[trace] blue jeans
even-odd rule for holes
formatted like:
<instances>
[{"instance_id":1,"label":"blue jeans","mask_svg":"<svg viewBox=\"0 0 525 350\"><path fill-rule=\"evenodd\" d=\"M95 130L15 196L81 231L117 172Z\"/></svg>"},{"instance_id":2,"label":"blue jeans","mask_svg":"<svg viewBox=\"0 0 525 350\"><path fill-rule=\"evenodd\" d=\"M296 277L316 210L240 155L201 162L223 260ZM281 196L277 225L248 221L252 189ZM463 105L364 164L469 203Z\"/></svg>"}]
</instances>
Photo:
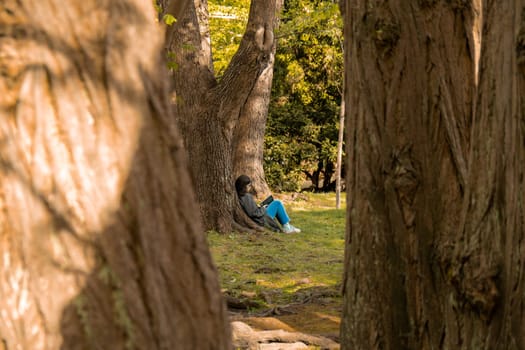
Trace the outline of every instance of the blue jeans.
<instances>
[{"instance_id":1,"label":"blue jeans","mask_svg":"<svg viewBox=\"0 0 525 350\"><path fill-rule=\"evenodd\" d=\"M287 224L290 220L288 215L285 210L284 206L280 200L275 200L270 203L266 209L266 214L271 217L273 218L277 218L277 219L281 225Z\"/></svg>"}]
</instances>

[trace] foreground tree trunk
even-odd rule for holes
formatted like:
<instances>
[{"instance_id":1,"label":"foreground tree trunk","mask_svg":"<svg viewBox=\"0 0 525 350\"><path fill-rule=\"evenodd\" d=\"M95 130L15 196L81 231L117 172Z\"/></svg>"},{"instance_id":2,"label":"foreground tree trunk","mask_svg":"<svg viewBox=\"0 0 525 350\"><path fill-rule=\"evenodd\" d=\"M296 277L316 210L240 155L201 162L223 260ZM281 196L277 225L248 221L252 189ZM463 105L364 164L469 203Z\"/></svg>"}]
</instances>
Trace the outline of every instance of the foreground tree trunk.
<instances>
[{"instance_id":1,"label":"foreground tree trunk","mask_svg":"<svg viewBox=\"0 0 525 350\"><path fill-rule=\"evenodd\" d=\"M264 125L259 125L265 121L264 111L258 108L257 103L261 103L261 99L253 94L254 90L263 92L268 88L258 80L270 63L275 44L273 34L276 12L276 0L268 1L256 0L252 2L246 31L238 50L220 81L216 80L212 68L208 32L199 25L207 22L207 2L195 0L195 5L187 16L169 30L167 46L169 54L176 63L177 68L172 70L175 89L177 92L176 103L178 118L189 154L191 168L206 229L214 229L220 232L229 232L235 227L248 226L254 228L240 210L233 185L235 179L234 162L244 158L238 152L244 144L240 137L234 138L239 121L243 120L249 128L253 128L256 119L257 127L253 130L260 139ZM255 146L253 154L259 156L263 139L253 140ZM235 225L234 217L242 226ZM271 75L264 78L271 82Z\"/></svg>"},{"instance_id":2,"label":"foreground tree trunk","mask_svg":"<svg viewBox=\"0 0 525 350\"><path fill-rule=\"evenodd\" d=\"M459 320L461 332L457 340L469 348L492 349L525 349L524 323L525 283L522 277L525 270L525 253L524 249L525 231L524 215L525 187L524 181L525 143L524 115L525 109L525 1L521 0L485 1L483 42L481 62L479 95L473 127L472 146L470 154L470 172L464 209L462 245L457 246L457 265L449 272L457 292L457 304L464 313Z\"/></svg>"},{"instance_id":3,"label":"foreground tree trunk","mask_svg":"<svg viewBox=\"0 0 525 350\"><path fill-rule=\"evenodd\" d=\"M343 320L341 330L342 349L410 349L457 348L459 343L458 307L451 306L454 290L448 272L456 266L454 247L461 235L459 231L463 197L467 182L467 157L472 116L478 37L475 27L479 8L468 2L448 1L444 2L392 0L379 2L346 0L341 4L345 19L346 50L345 54L347 91L346 95L348 162L347 176L349 196L347 202L349 215L346 243Z\"/></svg>"},{"instance_id":4,"label":"foreground tree trunk","mask_svg":"<svg viewBox=\"0 0 525 350\"><path fill-rule=\"evenodd\" d=\"M227 315L221 297L217 274L208 251L180 137L173 125L163 63L159 56L163 38L150 3L141 1L90 1L75 2L7 0L0 5L0 19L3 31L0 41L1 60L0 159L0 336L4 349L231 349Z\"/></svg>"}]
</instances>

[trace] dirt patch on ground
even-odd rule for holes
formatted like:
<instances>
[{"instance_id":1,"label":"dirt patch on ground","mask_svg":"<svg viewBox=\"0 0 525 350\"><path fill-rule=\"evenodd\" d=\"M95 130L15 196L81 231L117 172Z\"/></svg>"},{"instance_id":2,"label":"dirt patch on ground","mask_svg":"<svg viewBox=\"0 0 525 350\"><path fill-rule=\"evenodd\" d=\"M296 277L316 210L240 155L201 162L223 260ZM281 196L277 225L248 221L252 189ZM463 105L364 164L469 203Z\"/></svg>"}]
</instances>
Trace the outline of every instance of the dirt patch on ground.
<instances>
[{"instance_id":1,"label":"dirt patch on ground","mask_svg":"<svg viewBox=\"0 0 525 350\"><path fill-rule=\"evenodd\" d=\"M254 329L259 331L274 330L283 330L287 332L298 332L310 335L328 338L339 343L339 333L341 313L341 298L330 298L332 299L322 301L316 300L304 303L292 304L263 311L258 313L238 312L231 312L231 317L232 321L240 321L246 323Z\"/></svg>"}]
</instances>

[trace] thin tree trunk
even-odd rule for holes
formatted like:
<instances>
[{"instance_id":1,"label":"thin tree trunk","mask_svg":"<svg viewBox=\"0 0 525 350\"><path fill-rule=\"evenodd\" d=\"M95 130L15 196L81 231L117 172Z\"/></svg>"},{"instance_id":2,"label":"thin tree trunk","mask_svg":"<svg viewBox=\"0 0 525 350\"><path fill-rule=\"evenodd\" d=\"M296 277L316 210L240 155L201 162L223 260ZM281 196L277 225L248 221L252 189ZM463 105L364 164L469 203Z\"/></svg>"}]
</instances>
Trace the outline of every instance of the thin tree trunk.
<instances>
[{"instance_id":1,"label":"thin tree trunk","mask_svg":"<svg viewBox=\"0 0 525 350\"><path fill-rule=\"evenodd\" d=\"M0 337L4 349L231 349L231 343L227 315L221 296L217 273L208 250L187 167L187 160L178 131L174 128L164 61L160 57L163 36L151 3L139 1L89 1L77 2L6 0L0 6L0 19L4 35L0 36L0 69L3 73L0 83L0 235Z\"/></svg>"},{"instance_id":2,"label":"thin tree trunk","mask_svg":"<svg viewBox=\"0 0 525 350\"><path fill-rule=\"evenodd\" d=\"M342 185L341 182L343 146L344 136L345 114L345 102L343 97L341 101L339 124L338 139L337 149L336 172L336 209L340 209L340 203L341 189Z\"/></svg>"}]
</instances>

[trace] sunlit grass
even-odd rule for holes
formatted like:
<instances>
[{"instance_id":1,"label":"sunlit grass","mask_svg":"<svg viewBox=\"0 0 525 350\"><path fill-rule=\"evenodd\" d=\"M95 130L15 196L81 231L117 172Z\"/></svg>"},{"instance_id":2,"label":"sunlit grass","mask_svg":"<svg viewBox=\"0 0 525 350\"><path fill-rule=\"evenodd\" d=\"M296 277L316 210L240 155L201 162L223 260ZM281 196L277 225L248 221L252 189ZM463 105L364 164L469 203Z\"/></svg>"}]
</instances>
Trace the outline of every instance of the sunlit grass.
<instances>
[{"instance_id":1,"label":"sunlit grass","mask_svg":"<svg viewBox=\"0 0 525 350\"><path fill-rule=\"evenodd\" d=\"M295 293L303 289L320 287L339 291L343 272L345 221L345 212L344 201L342 201L342 209L335 209L335 194L307 194L291 201L291 197L276 195L284 201L294 225L302 229L300 234L287 234L267 232L260 234L232 233L228 234L208 233L208 237L212 254L219 271L222 288L234 295L255 295L261 299L268 300L268 294L274 304L289 302Z\"/></svg>"},{"instance_id":2,"label":"sunlit grass","mask_svg":"<svg viewBox=\"0 0 525 350\"><path fill-rule=\"evenodd\" d=\"M306 210L335 209L336 207L336 202L335 193L320 193L304 192L296 196L284 194L276 194L275 197L283 199L287 204L290 208L300 211ZM346 207L346 194L341 192L340 199L341 208Z\"/></svg>"}]
</instances>

